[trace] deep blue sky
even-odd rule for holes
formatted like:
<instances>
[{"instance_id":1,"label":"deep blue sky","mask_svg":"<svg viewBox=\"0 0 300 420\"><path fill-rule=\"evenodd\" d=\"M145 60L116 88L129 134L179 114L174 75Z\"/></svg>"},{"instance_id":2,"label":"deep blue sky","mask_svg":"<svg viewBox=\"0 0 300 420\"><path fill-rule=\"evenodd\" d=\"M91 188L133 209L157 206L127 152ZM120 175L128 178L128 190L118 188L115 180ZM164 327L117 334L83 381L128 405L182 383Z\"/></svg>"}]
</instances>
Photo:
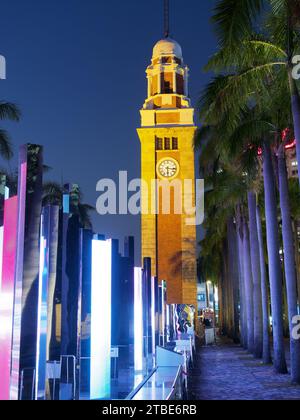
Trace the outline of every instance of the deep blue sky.
<instances>
[{"instance_id":1,"label":"deep blue sky","mask_svg":"<svg viewBox=\"0 0 300 420\"><path fill-rule=\"evenodd\" d=\"M20 144L27 142L43 144L45 148L45 163L54 168L46 178L79 183L84 193L85 201L95 205L97 194L95 188L97 180L101 178L116 178L119 170L128 170L130 178L140 177L140 146L136 131L140 123L139 112L146 96L146 85L145 70L150 61L153 46L162 36L162 0L3 0L1 4L0 25L0 53L7 58L7 81L0 81L0 98L18 103L24 113L21 123L5 123L1 125L10 131L16 151ZM190 90L194 105L200 91L209 77L202 72L203 66L216 47L215 40L209 20L214 0L171 0L171 35L182 45L185 61L191 69ZM140 226L138 217L112 216L102 216L94 215L95 230L119 238L132 233L139 240Z\"/></svg>"}]
</instances>

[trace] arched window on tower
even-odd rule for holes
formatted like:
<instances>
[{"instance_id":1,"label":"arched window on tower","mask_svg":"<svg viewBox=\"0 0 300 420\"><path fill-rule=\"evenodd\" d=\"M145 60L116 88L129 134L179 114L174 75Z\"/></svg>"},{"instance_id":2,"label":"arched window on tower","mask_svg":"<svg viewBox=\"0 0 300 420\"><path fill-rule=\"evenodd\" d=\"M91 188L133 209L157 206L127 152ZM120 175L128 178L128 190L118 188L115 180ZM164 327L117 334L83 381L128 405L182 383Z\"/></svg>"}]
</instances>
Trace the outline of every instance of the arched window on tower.
<instances>
[{"instance_id":1,"label":"arched window on tower","mask_svg":"<svg viewBox=\"0 0 300 420\"><path fill-rule=\"evenodd\" d=\"M178 74L176 74L176 81L177 93L180 95L184 95L184 79L182 75Z\"/></svg>"},{"instance_id":2,"label":"arched window on tower","mask_svg":"<svg viewBox=\"0 0 300 420\"><path fill-rule=\"evenodd\" d=\"M172 140L172 150L178 150L178 138L173 137Z\"/></svg>"},{"instance_id":3,"label":"arched window on tower","mask_svg":"<svg viewBox=\"0 0 300 420\"><path fill-rule=\"evenodd\" d=\"M170 138L165 138L165 145L164 149L167 150L171 150L171 142Z\"/></svg>"},{"instance_id":4,"label":"arched window on tower","mask_svg":"<svg viewBox=\"0 0 300 420\"><path fill-rule=\"evenodd\" d=\"M161 90L163 94L169 94L174 93L173 78L173 73L169 72L165 72L161 74L162 89Z\"/></svg>"},{"instance_id":5,"label":"arched window on tower","mask_svg":"<svg viewBox=\"0 0 300 420\"><path fill-rule=\"evenodd\" d=\"M157 136L155 140L156 144L156 150L163 150L163 139L158 137Z\"/></svg>"},{"instance_id":6,"label":"arched window on tower","mask_svg":"<svg viewBox=\"0 0 300 420\"><path fill-rule=\"evenodd\" d=\"M164 64L171 64L172 62L172 57L162 57L161 62Z\"/></svg>"},{"instance_id":7,"label":"arched window on tower","mask_svg":"<svg viewBox=\"0 0 300 420\"><path fill-rule=\"evenodd\" d=\"M151 85L151 96L154 96L158 94L159 93L158 86L158 76L156 75L155 74L152 78Z\"/></svg>"}]
</instances>

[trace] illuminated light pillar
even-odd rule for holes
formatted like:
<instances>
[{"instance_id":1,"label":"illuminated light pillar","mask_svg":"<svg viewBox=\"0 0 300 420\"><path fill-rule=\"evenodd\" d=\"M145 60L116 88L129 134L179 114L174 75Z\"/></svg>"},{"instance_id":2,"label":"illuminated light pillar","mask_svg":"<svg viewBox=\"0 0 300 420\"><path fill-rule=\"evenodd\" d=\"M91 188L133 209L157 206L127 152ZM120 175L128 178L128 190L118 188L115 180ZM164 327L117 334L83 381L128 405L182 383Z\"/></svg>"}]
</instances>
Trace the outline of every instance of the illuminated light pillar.
<instances>
[{"instance_id":1,"label":"illuminated light pillar","mask_svg":"<svg viewBox=\"0 0 300 420\"><path fill-rule=\"evenodd\" d=\"M13 311L14 296L15 262L16 249L17 227L17 221L18 197L13 197L6 200L4 207L4 224L3 237L5 245L3 252L2 281L0 292L0 373L1 377L0 382L0 400L10 400L10 381L11 361L12 339Z\"/></svg>"},{"instance_id":2,"label":"illuminated light pillar","mask_svg":"<svg viewBox=\"0 0 300 420\"><path fill-rule=\"evenodd\" d=\"M61 303L60 314L61 322L60 331L61 355L68 355L69 332L68 325L68 289L69 281L68 276L66 271L67 267L67 243L68 231L70 215L70 194L71 186L68 184L64 185L63 204L62 224L61 243L61 253L62 263L61 282L62 286L61 295Z\"/></svg>"},{"instance_id":3,"label":"illuminated light pillar","mask_svg":"<svg viewBox=\"0 0 300 420\"><path fill-rule=\"evenodd\" d=\"M144 354L146 361L146 369L152 370L153 366L153 355L152 351L153 349L152 322L152 318L151 309L152 305L151 294L151 285L152 281L151 272L151 258L144 258L143 279L142 285L143 289L143 320L144 324L143 328L144 336Z\"/></svg>"},{"instance_id":4,"label":"illuminated light pillar","mask_svg":"<svg viewBox=\"0 0 300 420\"><path fill-rule=\"evenodd\" d=\"M6 176L1 174L0 179L0 289L1 291L2 273L2 269L3 249L3 234L4 214L5 195L6 189Z\"/></svg>"},{"instance_id":5,"label":"illuminated light pillar","mask_svg":"<svg viewBox=\"0 0 300 420\"><path fill-rule=\"evenodd\" d=\"M61 348L61 355L78 357L78 347L80 339L80 325L81 317L79 304L81 300L81 275L80 271L81 263L80 246L81 236L80 232L81 226L79 214L69 214L64 212L68 210L68 197L66 197L66 203L64 203L63 226L63 241L62 264L62 310L61 323L62 327ZM70 202L75 206L79 199L78 185L74 184L72 187L66 186L67 191L69 189Z\"/></svg>"},{"instance_id":6,"label":"illuminated light pillar","mask_svg":"<svg viewBox=\"0 0 300 420\"><path fill-rule=\"evenodd\" d=\"M166 336L166 305L167 301L166 294L166 281L162 281L160 286L159 287L159 303L160 323L160 344L163 348L165 346Z\"/></svg>"},{"instance_id":7,"label":"illuminated light pillar","mask_svg":"<svg viewBox=\"0 0 300 420\"><path fill-rule=\"evenodd\" d=\"M143 302L142 273L142 269L136 267L134 270L134 367L136 372L142 372L144 365L143 361L144 359L144 354L143 350L144 346L143 318Z\"/></svg>"},{"instance_id":8,"label":"illuminated light pillar","mask_svg":"<svg viewBox=\"0 0 300 420\"><path fill-rule=\"evenodd\" d=\"M166 341L169 342L170 340L170 330L171 326L170 313L170 309L171 305L166 305Z\"/></svg>"},{"instance_id":9,"label":"illuminated light pillar","mask_svg":"<svg viewBox=\"0 0 300 420\"><path fill-rule=\"evenodd\" d=\"M156 333L155 329L156 323L155 317L156 319L155 306L156 302L155 293L155 277L152 277L151 282L151 318L152 338L152 352L153 356L155 355L156 347L156 341L155 339Z\"/></svg>"},{"instance_id":10,"label":"illuminated light pillar","mask_svg":"<svg viewBox=\"0 0 300 420\"><path fill-rule=\"evenodd\" d=\"M20 395L20 378L22 370L29 369L33 372L35 367L36 359L38 304L38 288L40 253L39 247L40 231L40 220L42 208L42 200L43 150L41 146L37 145L28 144L20 147L19 162L18 200L17 243L15 281L14 310L12 352L11 387L10 392L11 400L17 400Z\"/></svg>"},{"instance_id":11,"label":"illuminated light pillar","mask_svg":"<svg viewBox=\"0 0 300 420\"><path fill-rule=\"evenodd\" d=\"M151 284L151 316L152 338L152 350L153 356L155 355L156 351L156 346L159 345L159 324L158 293L158 281L157 277L152 277Z\"/></svg>"},{"instance_id":12,"label":"illuminated light pillar","mask_svg":"<svg viewBox=\"0 0 300 420\"><path fill-rule=\"evenodd\" d=\"M90 399L95 400L106 399L110 397L111 389L111 323L112 271L112 241L92 240L92 263L91 308L91 353L90 376Z\"/></svg>"},{"instance_id":13,"label":"illuminated light pillar","mask_svg":"<svg viewBox=\"0 0 300 420\"><path fill-rule=\"evenodd\" d=\"M53 294L49 295L50 277L56 267L50 267L56 261L52 261L53 255L56 255L57 250L58 228L58 218L59 208L55 206L48 206L43 209L41 219L40 248L40 264L38 292L37 348L36 357L36 366L35 371L36 375L35 380L36 385L35 392L35 399L45 399L46 395L46 367L48 348L50 341L48 335L51 335L51 329L48 330L49 321L48 317L52 317L52 312L49 312L48 301L49 303L49 297L53 300Z\"/></svg>"},{"instance_id":14,"label":"illuminated light pillar","mask_svg":"<svg viewBox=\"0 0 300 420\"><path fill-rule=\"evenodd\" d=\"M2 273L3 255L3 240L4 230L4 226L0 226L0 289L1 291L2 277Z\"/></svg>"},{"instance_id":15,"label":"illuminated light pillar","mask_svg":"<svg viewBox=\"0 0 300 420\"><path fill-rule=\"evenodd\" d=\"M37 344L35 378L36 387L35 388L35 399L44 399L45 395L45 381L46 355L47 333L47 299L48 277L48 258L49 256L47 252L48 232L44 232L46 227L44 222L45 214L45 210L41 217L40 255L40 263L38 301L38 315L37 338Z\"/></svg>"},{"instance_id":16,"label":"illuminated light pillar","mask_svg":"<svg viewBox=\"0 0 300 420\"><path fill-rule=\"evenodd\" d=\"M91 312L91 297L92 263L91 265L92 257L92 243L94 236L92 230L81 229L80 248L80 259L82 263L80 273L82 289L81 299L78 317L79 322L81 319L80 338L78 348L78 361L80 362L79 381L79 385L77 388L77 399L86 399L90 394L90 378L91 336L90 332Z\"/></svg>"}]
</instances>

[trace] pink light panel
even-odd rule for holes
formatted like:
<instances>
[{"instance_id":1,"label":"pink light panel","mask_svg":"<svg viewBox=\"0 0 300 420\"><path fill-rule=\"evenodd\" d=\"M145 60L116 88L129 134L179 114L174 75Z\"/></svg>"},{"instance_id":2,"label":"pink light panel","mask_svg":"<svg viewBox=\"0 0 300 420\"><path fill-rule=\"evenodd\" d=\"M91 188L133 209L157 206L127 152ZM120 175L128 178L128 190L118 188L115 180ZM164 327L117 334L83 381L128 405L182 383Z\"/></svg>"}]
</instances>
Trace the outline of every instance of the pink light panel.
<instances>
[{"instance_id":1,"label":"pink light panel","mask_svg":"<svg viewBox=\"0 0 300 420\"><path fill-rule=\"evenodd\" d=\"M10 394L10 380L11 362L13 314L14 296L15 267L16 251L17 225L17 215L18 201L17 197L13 197L5 201L4 214L3 253L2 276L2 281L0 293L0 374L1 378L0 383L0 400L9 400Z\"/></svg>"}]
</instances>

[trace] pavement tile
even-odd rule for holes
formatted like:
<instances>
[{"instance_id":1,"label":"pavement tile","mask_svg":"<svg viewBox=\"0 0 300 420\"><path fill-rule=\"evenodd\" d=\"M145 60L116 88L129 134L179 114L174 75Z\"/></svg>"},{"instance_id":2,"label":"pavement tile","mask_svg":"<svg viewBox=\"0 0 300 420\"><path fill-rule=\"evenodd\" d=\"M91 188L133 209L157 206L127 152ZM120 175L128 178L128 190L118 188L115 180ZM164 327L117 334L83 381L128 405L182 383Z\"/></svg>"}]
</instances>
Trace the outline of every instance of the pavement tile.
<instances>
[{"instance_id":1,"label":"pavement tile","mask_svg":"<svg viewBox=\"0 0 300 420\"><path fill-rule=\"evenodd\" d=\"M259 360L255 359L240 347L220 341L217 346L205 347L201 348L196 356L195 368L191 372L189 378L189 395L190 399L201 400L300 400L300 386L291 385L290 375L279 375L275 373L272 365L264 366Z\"/></svg>"}]
</instances>

